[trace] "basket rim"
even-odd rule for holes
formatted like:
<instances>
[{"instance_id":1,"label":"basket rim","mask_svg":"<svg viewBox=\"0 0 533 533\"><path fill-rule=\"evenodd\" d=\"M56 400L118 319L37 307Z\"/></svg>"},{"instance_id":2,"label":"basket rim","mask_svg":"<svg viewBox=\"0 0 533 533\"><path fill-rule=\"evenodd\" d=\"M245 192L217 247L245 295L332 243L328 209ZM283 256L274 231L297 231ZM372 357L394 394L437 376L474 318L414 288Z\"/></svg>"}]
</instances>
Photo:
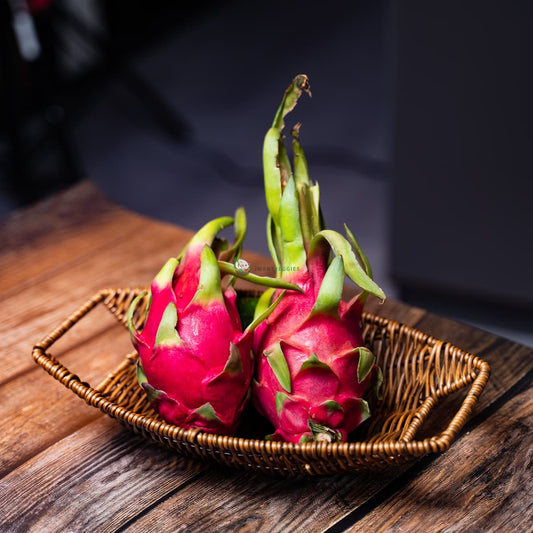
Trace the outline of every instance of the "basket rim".
<instances>
[{"instance_id":1,"label":"basket rim","mask_svg":"<svg viewBox=\"0 0 533 533\"><path fill-rule=\"evenodd\" d=\"M352 459L357 458L378 458L400 456L418 457L434 452L443 452L449 447L469 417L490 376L490 365L477 356L404 324L367 311L363 313L364 320L375 322L377 326L391 328L395 331L408 333L421 342L433 347L437 343L448 348L470 362L477 375L471 374L459 388L472 385L458 410L441 434L419 440L407 440L385 439L377 442L355 441L337 443L323 442L295 443L208 433L196 428L186 429L130 410L106 398L100 390L107 379L94 388L69 371L65 366L45 351L69 330L84 316L100 303L104 302L114 296L139 293L147 289L136 288L102 289L33 347L32 354L34 361L47 372L91 406L140 430L157 433L163 439L208 448L218 448L221 452L244 453L252 451L269 455L298 457L306 461L336 456ZM121 363L112 373L118 372L122 365L131 364L138 354L134 352L126 355ZM424 408L431 409L435 400L429 396L430 403Z\"/></svg>"}]
</instances>

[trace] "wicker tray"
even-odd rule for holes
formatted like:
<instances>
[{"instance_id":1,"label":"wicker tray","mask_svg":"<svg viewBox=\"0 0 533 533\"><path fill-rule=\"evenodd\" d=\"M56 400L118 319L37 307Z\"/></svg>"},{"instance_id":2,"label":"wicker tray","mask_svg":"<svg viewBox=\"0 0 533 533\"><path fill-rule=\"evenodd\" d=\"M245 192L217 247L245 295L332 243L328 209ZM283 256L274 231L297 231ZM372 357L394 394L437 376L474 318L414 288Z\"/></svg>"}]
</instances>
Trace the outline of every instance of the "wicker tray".
<instances>
[{"instance_id":1,"label":"wicker tray","mask_svg":"<svg viewBox=\"0 0 533 533\"><path fill-rule=\"evenodd\" d=\"M188 430L166 423L151 409L144 392L137 384L135 369L137 354L127 354L122 363L99 385L92 388L46 352L53 344L97 305L104 304L123 325L129 304L142 289L102 289L33 348L33 359L56 379L92 406L115 418L135 432L184 454L205 460L211 459L229 466L282 475L314 475L382 469L408 462L432 452L441 452L449 448L470 415L489 378L490 369L488 364L475 356L399 323L368 313L363 315L363 329L365 341L375 355L384 375L382 401L372 406L372 417L345 443L313 443L297 444L267 441L260 437L262 428L249 428L245 421L235 437L208 434L198 430ZM430 417L437 405L444 402L450 405L441 408L437 417ZM463 393L458 400L453 393L462 389Z\"/></svg>"}]
</instances>

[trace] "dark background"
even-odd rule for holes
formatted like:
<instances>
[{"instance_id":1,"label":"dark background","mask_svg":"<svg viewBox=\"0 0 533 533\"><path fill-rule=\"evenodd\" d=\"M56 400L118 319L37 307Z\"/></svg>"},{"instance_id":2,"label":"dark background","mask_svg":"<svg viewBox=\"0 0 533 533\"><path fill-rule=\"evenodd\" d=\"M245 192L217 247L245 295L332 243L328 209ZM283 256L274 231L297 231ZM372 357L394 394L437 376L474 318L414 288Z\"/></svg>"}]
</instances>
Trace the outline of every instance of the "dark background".
<instances>
[{"instance_id":1,"label":"dark background","mask_svg":"<svg viewBox=\"0 0 533 533\"><path fill-rule=\"evenodd\" d=\"M533 113L531 65L533 5L525 0L450 2L371 0L331 2L205 2L185 4L172 1L67 0L22 2L1 2L0 217L88 177L112 199L136 211L194 229L213 217L230 214L240 205L246 206L250 227L246 247L266 253L261 165L261 142L286 87L297 73L306 73L311 81L312 99L303 98L289 122L300 121L312 178L320 182L327 225L341 231L343 221L350 225L372 262L377 280L389 295L531 344L533 340L533 252L531 121ZM31 36L31 25L36 31L37 49Z\"/></svg>"}]
</instances>

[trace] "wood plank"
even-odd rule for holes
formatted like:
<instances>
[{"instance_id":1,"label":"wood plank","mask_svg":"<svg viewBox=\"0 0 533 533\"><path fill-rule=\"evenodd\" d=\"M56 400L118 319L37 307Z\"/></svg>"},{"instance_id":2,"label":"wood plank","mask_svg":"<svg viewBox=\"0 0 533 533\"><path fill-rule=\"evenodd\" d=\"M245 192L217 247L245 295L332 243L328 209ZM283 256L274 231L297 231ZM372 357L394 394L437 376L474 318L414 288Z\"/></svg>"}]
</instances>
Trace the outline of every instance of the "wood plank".
<instances>
[{"instance_id":1,"label":"wood plank","mask_svg":"<svg viewBox=\"0 0 533 533\"><path fill-rule=\"evenodd\" d=\"M121 527L125 531L302 531L320 531L359 502L364 501L390 478L390 474L366 474L325 478L275 479L189 460L130 434L111 420L100 418L79 429L20 466L0 481L0 492L5 495L0 516L9 531L40 531L46 523L48 531L115 531Z\"/></svg>"},{"instance_id":2,"label":"wood plank","mask_svg":"<svg viewBox=\"0 0 533 533\"><path fill-rule=\"evenodd\" d=\"M23 530L38 517L37 525L50 522L58 532L70 523L70 531L86 531L88 525L102 531L112 531L124 526L126 531L196 530L217 531L323 531L366 502L405 469L397 469L379 474L365 474L322 478L274 479L213 466L205 467L196 462L182 462L172 453L149 444L120 430L112 421L103 424L99 421L78 431L20 467L0 482L0 489L6 494L14 494L3 511L12 521L13 531ZM448 476L455 463L450 451L438 458L447 462L440 468L442 476ZM467 441L483 442L485 433L493 431L490 422L482 435L465 436L458 446L463 447ZM27 492L24 487L32 479L37 480L37 486L47 485L47 492ZM503 437L499 433L484 447L478 449L477 456L482 458L486 447L490 448ZM26 493L24 500L17 500L19 494L11 489ZM68 493L68 504L56 496ZM509 413L502 412L502 420L509 419ZM24 501L22 513L15 512ZM174 469L174 461L178 461L178 473ZM470 451L467 462L473 459ZM91 494L90 499L81 495Z\"/></svg>"},{"instance_id":3,"label":"wood plank","mask_svg":"<svg viewBox=\"0 0 533 533\"><path fill-rule=\"evenodd\" d=\"M18 287L39 276L41 272L64 268L70 257L90 254L92 249L98 249L111 240L125 238L135 232L143 223L143 217L137 216L120 209L105 200L93 186L88 183L84 183L64 193L27 209L15 213L0 225L0 290L2 297Z\"/></svg>"},{"instance_id":4,"label":"wood plank","mask_svg":"<svg viewBox=\"0 0 533 533\"><path fill-rule=\"evenodd\" d=\"M131 245L141 245L142 241L135 238L128 243L119 244L107 254L96 254L90 257L82 258L76 263L70 262L68 272L54 272L43 274L37 285L23 289L3 302L4 309L8 309L3 326L5 333L4 339L7 355L0 363L1 374L4 380L26 369L31 362L27 357L35 343L39 341L93 295L99 289L109 286L148 285L160 266L169 256L169 248L174 240L174 234L166 238L148 240L151 244L145 246L145 253L138 258L129 259L128 254Z\"/></svg>"},{"instance_id":5,"label":"wood plank","mask_svg":"<svg viewBox=\"0 0 533 533\"><path fill-rule=\"evenodd\" d=\"M59 197L16 214L2 225L2 233L0 291L4 311L3 330L3 346L6 353L0 361L1 382L28 369L32 364L30 354L33 345L91 296L96 290L105 286L140 283L148 284L159 263L164 262L176 247L180 249L190 234L172 226L155 222L129 213L105 201L91 185L83 184ZM155 232L157 239L151 238Z\"/></svg>"},{"instance_id":6,"label":"wood plank","mask_svg":"<svg viewBox=\"0 0 533 533\"><path fill-rule=\"evenodd\" d=\"M158 446L149 443L125 430L106 417L100 417L47 449L0 481L0 492L3 496L0 517L2 531L17 532L114 532L144 509L156 504L159 500L195 479L205 468L201 463L192 463Z\"/></svg>"},{"instance_id":7,"label":"wood plank","mask_svg":"<svg viewBox=\"0 0 533 533\"><path fill-rule=\"evenodd\" d=\"M123 276L122 286L132 284L126 276L125 280L123 269L134 268L136 263L145 256L152 257L154 253L153 247L165 246L165 250L154 258L154 269L170 257L178 254L197 228L185 229L136 214L107 201L88 181L80 185L43 203L16 213L0 224L0 299L4 299L28 285L35 285L43 275L46 279L59 272L69 271L72 263L75 267L97 255L104 268L107 254L122 255L123 268L118 270L118 274ZM270 261L256 253L250 252L247 257L251 263L259 261L262 266L272 266ZM150 277L144 281L150 281L154 273L150 268ZM117 274L117 270L109 270L110 275ZM121 249L114 250L120 243Z\"/></svg>"},{"instance_id":8,"label":"wood plank","mask_svg":"<svg viewBox=\"0 0 533 533\"><path fill-rule=\"evenodd\" d=\"M390 474L365 474L322 478L275 479L246 473L240 473L217 468L200 478L194 480L177 493L171 494L157 506L144 513L124 531L140 531L147 532L184 530L189 531L239 531L273 533L306 531L312 533L323 531L352 509L361 505L380 487L386 484Z\"/></svg>"},{"instance_id":9,"label":"wood plank","mask_svg":"<svg viewBox=\"0 0 533 533\"><path fill-rule=\"evenodd\" d=\"M407 481L405 485L347 530L351 532L366 531L397 531L408 532L431 531L464 532L507 531L529 531L533 520L533 479L531 472L533 445L533 398L530 379L524 390L460 440L446 453L433 462L430 468L424 470L415 478Z\"/></svg>"},{"instance_id":10,"label":"wood plank","mask_svg":"<svg viewBox=\"0 0 533 533\"><path fill-rule=\"evenodd\" d=\"M2 416L0 420L0 476L5 475L17 466L55 442L101 415L99 411L86 405L85 402L33 363L32 370L4 383L0 389L2 396ZM82 379L95 386L115 367L121 362L124 354L131 351L128 335L124 328L116 323L108 312L107 326L100 326L99 332L85 342L81 351L66 344L64 351L60 346L51 352L72 371L83 377Z\"/></svg>"},{"instance_id":11,"label":"wood plank","mask_svg":"<svg viewBox=\"0 0 533 533\"><path fill-rule=\"evenodd\" d=\"M160 530L160 526L252 531L321 531L338 523L356 509L362 508L409 467L394 469L381 474L365 474L314 479L280 480L193 462L173 468L178 456L126 433L114 422L102 416L34 365L30 358L31 346L100 287L148 284L177 241L183 243L191 233L134 215L111 204L106 206L89 184L84 191L76 188L70 202L55 200L13 218L3 225L9 238L0 245L0 263L9 270L0 269L5 321L3 332L8 350L0 365L2 372L3 418L0 422L1 469L5 476L0 483L2 494L12 494L7 507L0 509L0 517L8 519L13 531L40 530L47 521L59 530L86 531L98 524L98 531L132 530ZM478 413L489 408L531 368L533 350L390 300L378 308L379 313L449 341L490 361L494 374L480 400ZM119 334L98 320L84 322L87 329L72 331L52 352L89 382L110 371L129 346L117 344ZM461 441L477 447L478 441L467 435L438 460L447 457ZM264 265L264 258L246 253L249 262ZM79 193L78 210L84 206L90 211L85 215L75 209L75 196ZM109 487L114 498L106 496ZM430 457L427 473L432 470Z\"/></svg>"}]
</instances>

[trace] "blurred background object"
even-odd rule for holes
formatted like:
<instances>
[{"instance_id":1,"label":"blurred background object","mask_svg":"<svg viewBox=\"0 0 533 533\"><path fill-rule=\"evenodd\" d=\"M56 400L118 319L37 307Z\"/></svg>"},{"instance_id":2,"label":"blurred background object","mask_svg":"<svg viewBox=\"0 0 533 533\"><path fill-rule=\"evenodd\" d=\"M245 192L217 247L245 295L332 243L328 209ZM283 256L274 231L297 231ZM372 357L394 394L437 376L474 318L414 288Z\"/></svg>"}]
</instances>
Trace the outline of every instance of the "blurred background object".
<instances>
[{"instance_id":1,"label":"blurred background object","mask_svg":"<svg viewBox=\"0 0 533 533\"><path fill-rule=\"evenodd\" d=\"M52 20L52 1L27 2L23 0L9 0L1 3L0 60L2 139L2 181L6 191L19 204L30 203L63 186L73 183L79 179L80 171L61 99L62 82L60 65L55 51L58 35Z\"/></svg>"},{"instance_id":2,"label":"blurred background object","mask_svg":"<svg viewBox=\"0 0 533 533\"><path fill-rule=\"evenodd\" d=\"M524 0L507 5L494 1L469 3L375 0L340 1L327 4L300 1L253 4L242 0L182 4L169 0L120 2L116 0L11 0L2 7L2 125L0 141L1 187L0 216L88 176L113 200L138 212L194 229L211 217L232 213L238 205L246 205L249 221L247 248L267 253L261 160L262 140L286 87L298 72L309 75L314 98L301 100L292 120L302 122L301 138L310 164L311 178L320 182L327 224L338 231L347 221L362 244L386 293L525 342L532 342L533 289L528 274L531 269L530 161L528 155L531 82L529 68L531 6Z\"/></svg>"},{"instance_id":3,"label":"blurred background object","mask_svg":"<svg viewBox=\"0 0 533 533\"><path fill-rule=\"evenodd\" d=\"M456 317L490 321L493 327L517 328L533 333L533 161L531 156L533 143L533 76L531 65L533 46L533 3L525 1L501 2L426 2L421 0L396 3L394 22L395 31L394 46L395 63L393 148L391 157L393 171L391 255L391 272L405 300L442 313L453 312Z\"/></svg>"},{"instance_id":4,"label":"blurred background object","mask_svg":"<svg viewBox=\"0 0 533 533\"><path fill-rule=\"evenodd\" d=\"M148 83L129 68L129 61L165 34L187 23L190 17L208 7L208 2L195 7L178 7L175 2L159 0L151 3L148 11L143 1L128 2L127 8L123 2L90 0L79 2L72 0L8 0L1 5L1 80L3 151L2 180L3 190L16 204L25 205L74 183L87 174L74 137L76 125L71 119L79 119L100 97L110 79L120 79L140 100L140 104L150 108L156 120L179 137L184 135L184 125L171 107L167 107Z\"/></svg>"}]
</instances>

